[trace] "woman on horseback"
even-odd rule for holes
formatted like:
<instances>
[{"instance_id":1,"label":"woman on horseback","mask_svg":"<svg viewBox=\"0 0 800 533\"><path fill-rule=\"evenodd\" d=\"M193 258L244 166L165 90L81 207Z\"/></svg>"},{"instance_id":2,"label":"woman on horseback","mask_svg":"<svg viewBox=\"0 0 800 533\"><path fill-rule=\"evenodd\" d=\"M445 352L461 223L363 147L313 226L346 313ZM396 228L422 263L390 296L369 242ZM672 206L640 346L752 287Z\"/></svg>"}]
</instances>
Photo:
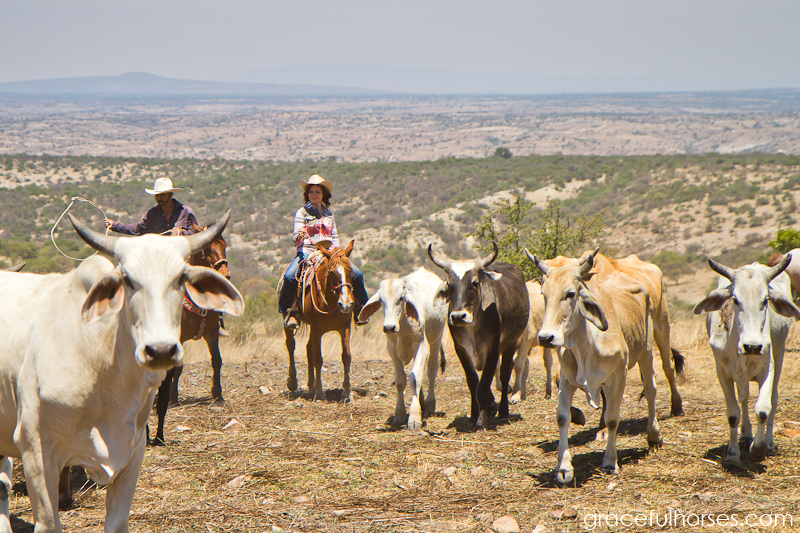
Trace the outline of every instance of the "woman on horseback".
<instances>
[{"instance_id":1,"label":"woman on horseback","mask_svg":"<svg viewBox=\"0 0 800 533\"><path fill-rule=\"evenodd\" d=\"M301 180L304 204L295 214L292 237L297 249L297 254L285 272L283 278L283 284L279 299L279 311L284 315L284 323L289 329L298 327L294 306L298 285L297 276L300 263L314 251L318 242L330 241L333 248L340 246L334 215L329 208L333 186L331 182L313 174L308 180ZM355 299L353 316L357 317L362 307L368 299L363 279L363 274L353 264L353 292ZM357 321L358 326L363 324Z\"/></svg>"}]
</instances>

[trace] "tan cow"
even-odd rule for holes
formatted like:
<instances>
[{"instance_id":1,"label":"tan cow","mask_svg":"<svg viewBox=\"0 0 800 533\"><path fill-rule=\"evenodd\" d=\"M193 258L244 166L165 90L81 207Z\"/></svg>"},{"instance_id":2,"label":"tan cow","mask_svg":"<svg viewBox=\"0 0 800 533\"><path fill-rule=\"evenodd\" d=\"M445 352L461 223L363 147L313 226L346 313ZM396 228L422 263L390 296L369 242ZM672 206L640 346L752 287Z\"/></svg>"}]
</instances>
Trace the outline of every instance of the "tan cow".
<instances>
[{"instance_id":1,"label":"tan cow","mask_svg":"<svg viewBox=\"0 0 800 533\"><path fill-rule=\"evenodd\" d=\"M677 387L675 374L683 375L685 359L681 354L670 346L670 325L668 307L662 272L656 265L641 260L634 254L621 259L608 258L595 249L593 266L588 275L598 281L610 276L617 271L624 273L630 278L644 285L650 295L651 305L650 309L654 340L659 350L663 370L670 387L671 401L670 416L683 416L682 400ZM587 258L590 252L585 252L580 259L559 256L542 262L549 267L576 266Z\"/></svg>"},{"instance_id":2,"label":"tan cow","mask_svg":"<svg viewBox=\"0 0 800 533\"><path fill-rule=\"evenodd\" d=\"M618 271L602 278L590 274L594 256L592 252L575 266L550 267L534 256L528 255L546 277L542 289L545 301L545 316L537 339L542 346L563 348L559 357L561 365L557 417L559 429L558 464L555 477L560 484L573 480L574 472L568 446L568 436L573 395L577 389L583 389L591 406L598 409L602 390L606 400L604 420L608 430L608 441L601 468L610 473L618 473L616 435L620 419L620 409L628 370L638 363L648 405L647 439L650 446L660 447L662 440L655 411L656 391L652 358L651 299L646 286Z\"/></svg>"}]
</instances>

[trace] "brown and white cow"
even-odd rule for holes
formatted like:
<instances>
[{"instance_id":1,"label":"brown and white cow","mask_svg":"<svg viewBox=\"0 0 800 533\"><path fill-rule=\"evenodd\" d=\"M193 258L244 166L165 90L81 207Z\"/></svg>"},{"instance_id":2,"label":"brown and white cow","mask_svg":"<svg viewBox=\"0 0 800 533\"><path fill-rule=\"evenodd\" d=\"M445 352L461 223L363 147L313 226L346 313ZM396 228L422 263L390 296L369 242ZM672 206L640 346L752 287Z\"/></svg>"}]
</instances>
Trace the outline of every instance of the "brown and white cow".
<instances>
[{"instance_id":1,"label":"brown and white cow","mask_svg":"<svg viewBox=\"0 0 800 533\"><path fill-rule=\"evenodd\" d=\"M464 369L471 396L471 420L478 427L486 427L489 417L496 406L491 388L498 362L501 358L501 400L498 415L501 419L509 416L508 385L513 363L513 357L528 321L529 305L522 269L515 265L494 262L499 253L495 243L491 256L471 261L452 261L434 253L431 244L428 248L428 253L432 261L446 273L447 279L438 293L434 304L448 302L448 323L455 349Z\"/></svg>"},{"instance_id":2,"label":"brown and white cow","mask_svg":"<svg viewBox=\"0 0 800 533\"><path fill-rule=\"evenodd\" d=\"M559 430L558 463L555 476L558 482L567 483L573 479L574 471L568 447L568 434L571 417L571 403L576 389L584 390L591 407L599 408L601 390L606 399L605 422L608 429L608 440L601 469L611 473L618 473L616 435L620 420L620 410L628 370L638 363L648 405L647 439L650 446L660 446L662 442L655 410L656 391L652 359L650 310L651 300L646 286L617 271L602 279L595 281L590 274L594 256L592 252L575 266L550 267L542 261L528 253L529 257L545 275L542 291L545 299L545 316L539 334L539 343L544 346L563 348L559 356L561 365L557 415Z\"/></svg>"},{"instance_id":3,"label":"brown and white cow","mask_svg":"<svg viewBox=\"0 0 800 533\"><path fill-rule=\"evenodd\" d=\"M738 439L738 427L741 420L742 434L746 441L752 441L750 452L753 459L759 461L775 450L773 427L778 401L778 385L782 368L786 340L792 319L800 319L800 311L791 301L790 279L784 272L792 257L787 255L777 266L769 267L755 263L735 270L708 259L710 267L721 276L715 289L693 308L696 314L708 311L707 322L709 340L715 360L718 379L725 398L730 432L730 438L725 460L736 463L741 459ZM754 440L748 412L749 381L757 381L759 389L755 410L758 427ZM737 404L737 390L741 409Z\"/></svg>"}]
</instances>

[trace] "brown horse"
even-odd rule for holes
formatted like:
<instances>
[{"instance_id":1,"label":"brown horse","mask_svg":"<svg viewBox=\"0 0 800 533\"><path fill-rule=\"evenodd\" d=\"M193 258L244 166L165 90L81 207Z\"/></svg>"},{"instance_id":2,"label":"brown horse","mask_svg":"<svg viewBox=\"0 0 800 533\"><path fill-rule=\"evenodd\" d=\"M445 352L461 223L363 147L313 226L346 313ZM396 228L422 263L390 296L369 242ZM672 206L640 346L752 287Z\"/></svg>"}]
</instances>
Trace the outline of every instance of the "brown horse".
<instances>
[{"instance_id":1,"label":"brown horse","mask_svg":"<svg viewBox=\"0 0 800 533\"><path fill-rule=\"evenodd\" d=\"M314 266L308 266L300 284L298 319L301 323L309 325L310 331L307 346L308 374L308 389L313 392L315 399L325 399L325 394L322 386L321 371L323 360L321 350L321 339L324 334L331 331L337 331L341 339L344 375L341 400L347 402L351 400L350 373L351 356L349 343L354 303L352 288L352 266L349 259L355 241L351 241L346 248L326 249L320 245L316 245L323 258ZM297 390L297 379L294 355L295 346L294 329L284 328L290 365L287 387L291 392Z\"/></svg>"},{"instance_id":2,"label":"brown horse","mask_svg":"<svg viewBox=\"0 0 800 533\"><path fill-rule=\"evenodd\" d=\"M222 361L219 348L220 312L202 310L185 298L182 312L180 341L183 343L189 340L205 340L210 354L213 373L211 391L212 399L216 402L222 402L221 371ZM159 388L157 403L158 426L156 436L152 443L156 445L165 445L163 433L166 411L170 402L178 402L178 381L182 371L182 366L170 369ZM205 249L190 258L189 265L211 267L228 279L231 277L226 256L227 241L221 235ZM194 231L198 232L204 229L197 227Z\"/></svg>"}]
</instances>

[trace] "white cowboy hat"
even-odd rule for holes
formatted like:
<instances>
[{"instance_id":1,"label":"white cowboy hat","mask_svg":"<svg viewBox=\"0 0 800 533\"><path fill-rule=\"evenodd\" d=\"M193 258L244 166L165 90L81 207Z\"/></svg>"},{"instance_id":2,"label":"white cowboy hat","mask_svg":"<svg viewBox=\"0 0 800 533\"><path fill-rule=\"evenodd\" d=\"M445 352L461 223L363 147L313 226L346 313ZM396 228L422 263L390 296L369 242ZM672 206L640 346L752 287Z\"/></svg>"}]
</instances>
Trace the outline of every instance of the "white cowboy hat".
<instances>
[{"instance_id":1,"label":"white cowboy hat","mask_svg":"<svg viewBox=\"0 0 800 533\"><path fill-rule=\"evenodd\" d=\"M183 188L178 188L174 187L170 178L161 177L155 180L153 189L145 188L145 192L151 195L155 195L172 192L183 191Z\"/></svg>"},{"instance_id":2,"label":"white cowboy hat","mask_svg":"<svg viewBox=\"0 0 800 533\"><path fill-rule=\"evenodd\" d=\"M301 185L304 190L311 185L318 185L326 189L330 193L332 193L333 185L330 181L326 180L320 176L315 174L307 180L301 180Z\"/></svg>"}]
</instances>

